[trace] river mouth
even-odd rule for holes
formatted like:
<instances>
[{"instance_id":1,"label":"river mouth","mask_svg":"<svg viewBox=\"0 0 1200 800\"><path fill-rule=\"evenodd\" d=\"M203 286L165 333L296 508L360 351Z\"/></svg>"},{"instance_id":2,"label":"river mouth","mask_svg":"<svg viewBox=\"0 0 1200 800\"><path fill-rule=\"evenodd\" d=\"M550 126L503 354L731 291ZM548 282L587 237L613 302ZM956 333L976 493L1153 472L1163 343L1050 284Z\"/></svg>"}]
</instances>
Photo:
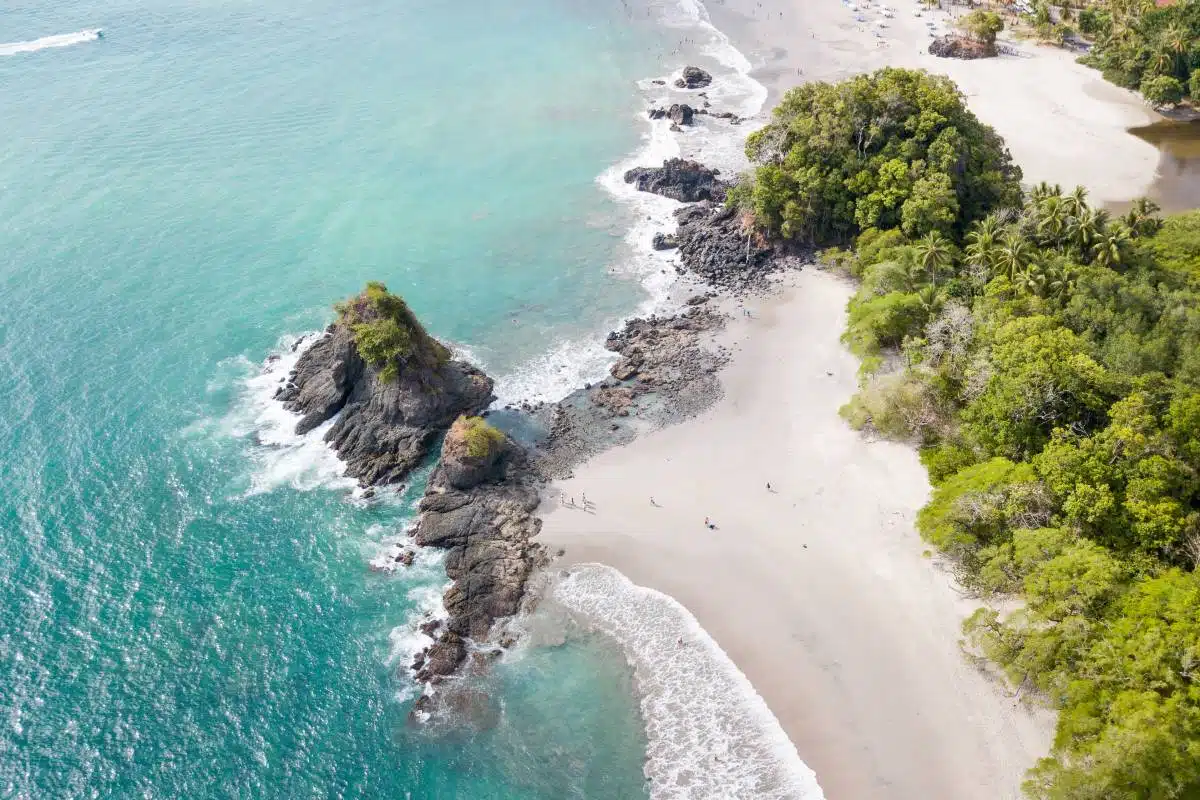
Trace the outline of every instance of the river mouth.
<instances>
[{"instance_id":1,"label":"river mouth","mask_svg":"<svg viewBox=\"0 0 1200 800\"><path fill-rule=\"evenodd\" d=\"M1156 177L1147 194L1169 214L1200 207L1200 119L1184 121L1165 120L1129 129L1130 133L1157 147L1160 153L1160 160Z\"/></svg>"}]
</instances>

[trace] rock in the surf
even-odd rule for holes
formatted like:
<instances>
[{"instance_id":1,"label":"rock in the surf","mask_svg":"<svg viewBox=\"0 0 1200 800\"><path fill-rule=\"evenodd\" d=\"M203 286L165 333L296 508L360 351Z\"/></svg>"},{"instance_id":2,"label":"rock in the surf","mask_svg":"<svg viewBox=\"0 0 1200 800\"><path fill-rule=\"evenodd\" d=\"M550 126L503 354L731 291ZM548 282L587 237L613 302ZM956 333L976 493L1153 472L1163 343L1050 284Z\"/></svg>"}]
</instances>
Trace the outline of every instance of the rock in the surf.
<instances>
[{"instance_id":1,"label":"rock in the surf","mask_svg":"<svg viewBox=\"0 0 1200 800\"><path fill-rule=\"evenodd\" d=\"M488 637L496 620L514 615L520 609L529 575L535 567L545 562L545 550L532 540L541 529L541 520L533 514L539 502L537 481L522 447L481 419L459 418L446 434L441 459L431 475L413 538L417 544L447 550L444 569L453 583L442 598L449 617L437 642L448 642L439 652L446 658L455 655L454 669L466 656L453 642L466 637L479 641ZM428 672L421 680L442 673Z\"/></svg>"},{"instance_id":2,"label":"rock in the surf","mask_svg":"<svg viewBox=\"0 0 1200 800\"><path fill-rule=\"evenodd\" d=\"M658 251L663 251L673 249L678 247L678 243L675 235L659 232L654 234L652 241L652 248Z\"/></svg>"},{"instance_id":3,"label":"rock in the surf","mask_svg":"<svg viewBox=\"0 0 1200 800\"><path fill-rule=\"evenodd\" d=\"M638 167L625 172L624 182L635 184L639 190L658 194L683 202L690 203L705 200L724 200L726 185L718 179L719 172L694 161L675 158L663 162L662 167Z\"/></svg>"},{"instance_id":4,"label":"rock in the surf","mask_svg":"<svg viewBox=\"0 0 1200 800\"><path fill-rule=\"evenodd\" d=\"M399 483L423 460L438 438L460 414L477 414L492 402L492 380L472 365L452 359L449 350L426 332L401 298L388 292L384 284L370 283L362 293L337 306L338 318L322 337L302 354L293 373L276 395L288 409L303 414L295 430L301 435L338 416L324 437L346 463L346 474L366 485Z\"/></svg>"},{"instance_id":5,"label":"rock in the surf","mask_svg":"<svg viewBox=\"0 0 1200 800\"><path fill-rule=\"evenodd\" d=\"M648 116L652 119L670 119L676 126L686 126L694 124L694 118L698 111L688 104L673 104L668 108L653 108L648 111Z\"/></svg>"},{"instance_id":6,"label":"rock in the surf","mask_svg":"<svg viewBox=\"0 0 1200 800\"><path fill-rule=\"evenodd\" d=\"M712 75L702 69L694 66L686 66L683 70L680 78L676 79L674 83L677 88L694 89L704 88L710 85L712 81Z\"/></svg>"}]
</instances>

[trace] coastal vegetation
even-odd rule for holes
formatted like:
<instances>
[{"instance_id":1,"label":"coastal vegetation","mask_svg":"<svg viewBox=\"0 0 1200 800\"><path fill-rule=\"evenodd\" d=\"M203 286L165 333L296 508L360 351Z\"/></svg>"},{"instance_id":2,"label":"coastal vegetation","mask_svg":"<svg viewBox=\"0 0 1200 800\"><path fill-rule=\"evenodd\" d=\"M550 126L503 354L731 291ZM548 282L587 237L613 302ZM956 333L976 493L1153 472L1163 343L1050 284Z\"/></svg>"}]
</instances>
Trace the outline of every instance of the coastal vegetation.
<instances>
[{"instance_id":1,"label":"coastal vegetation","mask_svg":"<svg viewBox=\"0 0 1200 800\"><path fill-rule=\"evenodd\" d=\"M410 362L425 367L435 367L448 360L450 353L442 344L429 335L401 297L389 292L382 282L369 282L361 293L335 305L339 323L349 327L360 355L367 363L380 368L380 379L386 382L396 380L401 369Z\"/></svg>"},{"instance_id":2,"label":"coastal vegetation","mask_svg":"<svg viewBox=\"0 0 1200 800\"><path fill-rule=\"evenodd\" d=\"M1200 101L1200 4L1192 0L1161 5L1137 0L1107 0L1079 11L1079 31L1093 40L1092 50L1080 60L1100 70L1109 81L1128 88L1141 91L1147 100L1157 105L1173 105L1188 97L1194 102Z\"/></svg>"},{"instance_id":3,"label":"coastal vegetation","mask_svg":"<svg viewBox=\"0 0 1200 800\"><path fill-rule=\"evenodd\" d=\"M505 436L502 432L492 426L481 417L475 416L470 417L463 415L456 420L450 430L450 435L460 439L465 444L467 456L476 459L487 458L504 444Z\"/></svg>"},{"instance_id":4,"label":"coastal vegetation","mask_svg":"<svg viewBox=\"0 0 1200 800\"><path fill-rule=\"evenodd\" d=\"M789 92L769 127L746 145L756 171L733 196L763 229L823 245L854 238L854 250L827 250L827 260L861 281L850 306L845 341L863 358L862 391L842 410L852 424L916 444L935 488L917 523L922 535L945 554L962 585L984 599L1015 595L1021 600L1015 612L983 607L964 624L968 648L1005 672L1019 696L1037 694L1060 712L1052 753L1032 770L1024 787L1031 797L1061 800L1200 797L1200 356L1200 211L1161 220L1154 205L1142 199L1121 217L1090 205L1085 190L1039 184L1024 197L1002 142L966 110L953 85L918 73L888 70L833 86L818 84ZM938 156L949 143L957 158Z\"/></svg>"},{"instance_id":5,"label":"coastal vegetation","mask_svg":"<svg viewBox=\"0 0 1200 800\"><path fill-rule=\"evenodd\" d=\"M898 229L912 239L930 234L957 237L991 208L1017 202L1021 174L998 135L968 112L950 79L917 71L890 68L835 84L813 82L790 90L774 110L771 123L748 137L746 151L757 167L752 178L732 190L733 202L746 208L767 232L789 239L842 241L865 229Z\"/></svg>"}]
</instances>

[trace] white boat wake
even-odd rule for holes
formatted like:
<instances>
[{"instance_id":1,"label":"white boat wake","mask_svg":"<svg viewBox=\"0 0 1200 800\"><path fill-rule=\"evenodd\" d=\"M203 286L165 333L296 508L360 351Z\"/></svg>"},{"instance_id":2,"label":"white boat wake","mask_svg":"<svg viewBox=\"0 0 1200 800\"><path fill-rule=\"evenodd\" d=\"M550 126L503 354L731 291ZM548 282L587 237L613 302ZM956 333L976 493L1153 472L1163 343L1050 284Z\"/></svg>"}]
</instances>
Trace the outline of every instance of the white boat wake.
<instances>
[{"instance_id":1,"label":"white boat wake","mask_svg":"<svg viewBox=\"0 0 1200 800\"><path fill-rule=\"evenodd\" d=\"M99 40L104 35L101 28L83 30L76 32L49 36L29 41L0 44L0 56L9 56L17 54L34 52L50 48L69 46Z\"/></svg>"}]
</instances>

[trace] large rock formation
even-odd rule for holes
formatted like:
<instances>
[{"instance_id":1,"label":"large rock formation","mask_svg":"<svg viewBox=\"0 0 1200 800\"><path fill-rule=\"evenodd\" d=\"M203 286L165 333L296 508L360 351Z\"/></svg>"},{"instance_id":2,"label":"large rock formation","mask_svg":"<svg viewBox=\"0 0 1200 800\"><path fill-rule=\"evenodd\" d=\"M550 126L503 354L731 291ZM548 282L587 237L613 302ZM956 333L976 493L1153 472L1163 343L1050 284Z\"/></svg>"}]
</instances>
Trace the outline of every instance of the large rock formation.
<instances>
[{"instance_id":1,"label":"large rock formation","mask_svg":"<svg viewBox=\"0 0 1200 800\"><path fill-rule=\"evenodd\" d=\"M417 678L432 682L455 671L468 654L464 639L485 640L495 621L518 612L531 570L545 560L543 548L532 541L542 523L533 513L539 501L536 481L523 448L481 420L460 418L445 436L441 458L420 504L421 515L413 535L416 544L446 549L445 568L453 583L442 600L450 616L434 645L418 660Z\"/></svg>"},{"instance_id":2,"label":"large rock formation","mask_svg":"<svg viewBox=\"0 0 1200 800\"><path fill-rule=\"evenodd\" d=\"M706 87L712 83L712 76L704 70L694 66L686 66L683 70L680 78L675 80L674 84L677 88L692 89L697 89Z\"/></svg>"},{"instance_id":3,"label":"large rock formation","mask_svg":"<svg viewBox=\"0 0 1200 800\"><path fill-rule=\"evenodd\" d=\"M773 248L760 234L744 226L735 209L707 203L682 207L675 213L679 224L676 236L680 254L680 261L684 268L702 277L713 285L739 290L757 286L760 279L782 265Z\"/></svg>"},{"instance_id":4,"label":"large rock formation","mask_svg":"<svg viewBox=\"0 0 1200 800\"><path fill-rule=\"evenodd\" d=\"M691 203L703 200L724 200L726 185L717 178L719 172L708 168L698 162L675 158L663 162L662 167L638 167L627 171L624 176L625 183L634 183L639 190L659 194L686 203Z\"/></svg>"},{"instance_id":5,"label":"large rock formation","mask_svg":"<svg viewBox=\"0 0 1200 800\"><path fill-rule=\"evenodd\" d=\"M935 56L946 58L955 58L967 60L986 58L998 56L995 45L955 35L946 35L933 40L929 46L928 51Z\"/></svg>"},{"instance_id":6,"label":"large rock formation","mask_svg":"<svg viewBox=\"0 0 1200 800\"><path fill-rule=\"evenodd\" d=\"M341 413L325 437L346 463L346 473L366 485L400 482L419 464L439 437L460 414L477 414L492 402L492 380L470 364L450 359L448 350L427 334L399 297L389 294L382 284L369 284L367 290L339 307L339 319L303 355L276 396L288 409L303 414L295 430L302 435Z\"/></svg>"}]
</instances>

